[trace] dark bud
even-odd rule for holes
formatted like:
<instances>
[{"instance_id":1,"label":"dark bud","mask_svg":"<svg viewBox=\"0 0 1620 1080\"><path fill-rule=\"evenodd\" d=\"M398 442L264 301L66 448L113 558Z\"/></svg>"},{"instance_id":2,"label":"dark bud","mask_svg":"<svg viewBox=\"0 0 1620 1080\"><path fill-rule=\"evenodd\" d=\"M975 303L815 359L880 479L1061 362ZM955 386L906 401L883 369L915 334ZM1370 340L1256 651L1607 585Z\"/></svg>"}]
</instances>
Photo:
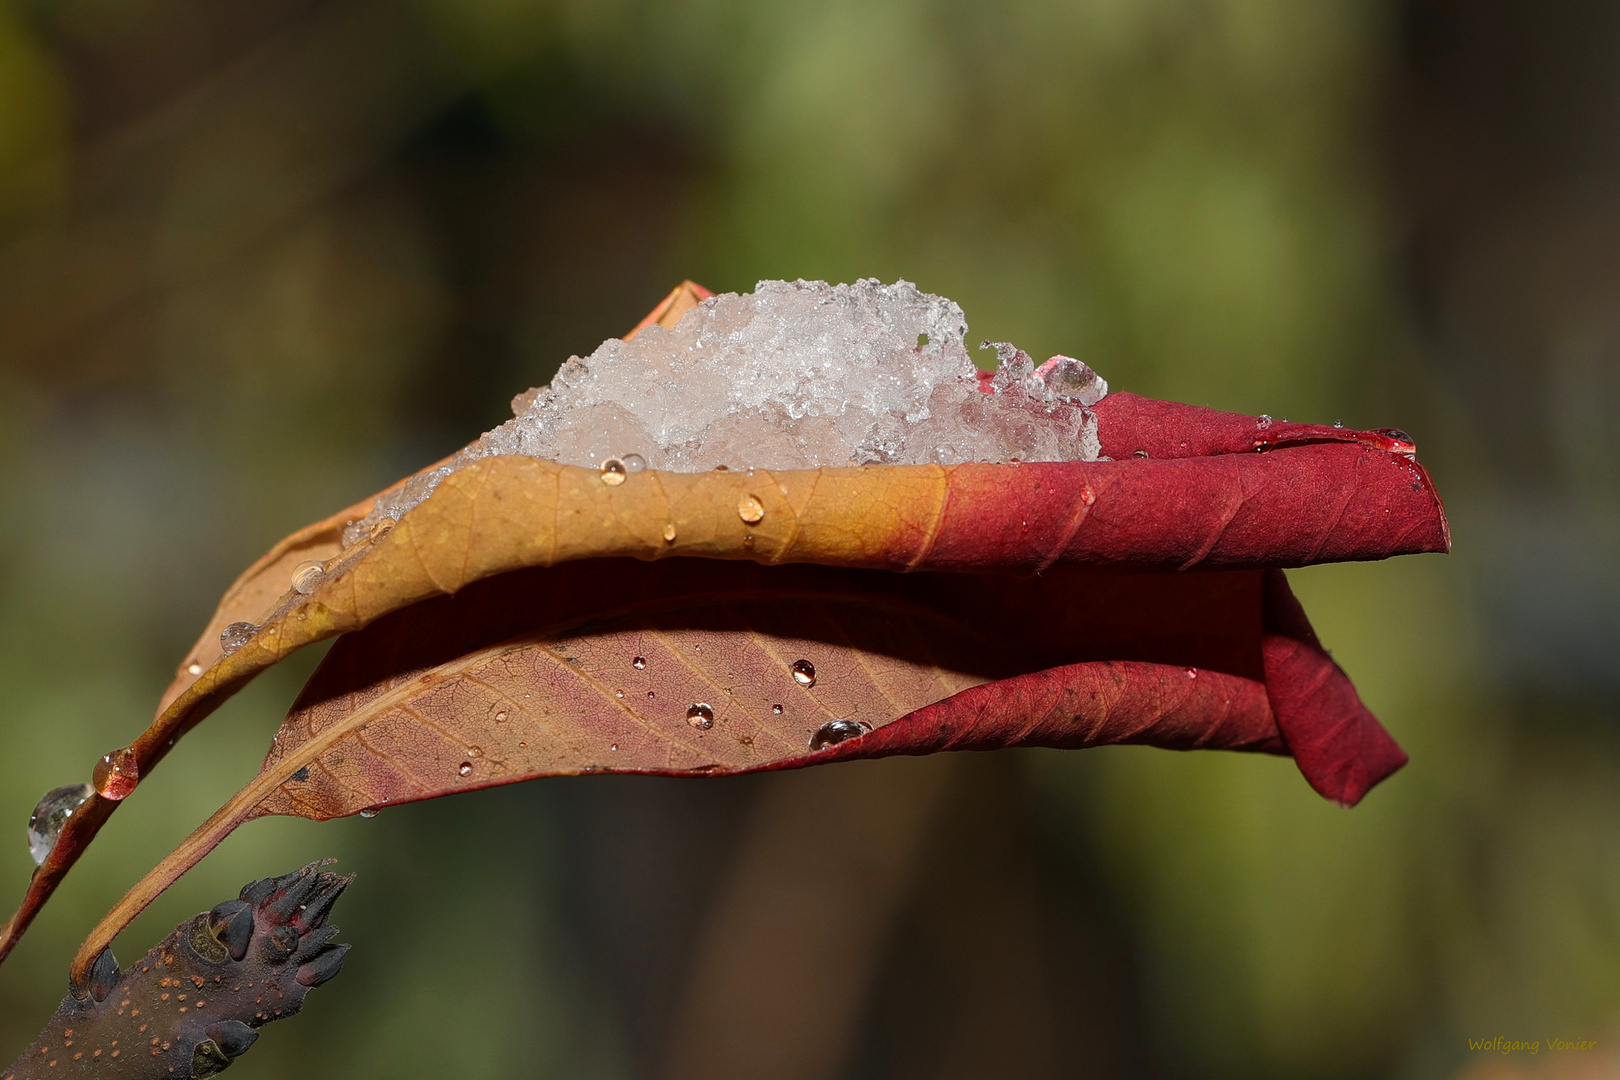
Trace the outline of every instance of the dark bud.
<instances>
[{"instance_id":1,"label":"dark bud","mask_svg":"<svg viewBox=\"0 0 1620 1080\"><path fill-rule=\"evenodd\" d=\"M264 904L264 910L274 922L281 923L292 922L311 900L316 898L327 875L317 874L313 866L305 868L284 885L282 893Z\"/></svg>"},{"instance_id":2,"label":"dark bud","mask_svg":"<svg viewBox=\"0 0 1620 1080\"><path fill-rule=\"evenodd\" d=\"M209 914L209 927L212 934L227 950L234 961L241 962L245 956L254 931L254 920L251 906L245 901L239 899L218 904Z\"/></svg>"},{"instance_id":3,"label":"dark bud","mask_svg":"<svg viewBox=\"0 0 1620 1080\"><path fill-rule=\"evenodd\" d=\"M328 926L300 937L296 952L289 958L292 963L301 964L322 951L340 933L336 926Z\"/></svg>"},{"instance_id":4,"label":"dark bud","mask_svg":"<svg viewBox=\"0 0 1620 1080\"><path fill-rule=\"evenodd\" d=\"M102 951L92 966L89 977L88 989L95 1001L100 1002L106 999L117 984L121 974L118 964L110 948Z\"/></svg>"},{"instance_id":5,"label":"dark bud","mask_svg":"<svg viewBox=\"0 0 1620 1080\"><path fill-rule=\"evenodd\" d=\"M205 1029L205 1033L220 1049L227 1057L233 1059L242 1055L259 1038L259 1033L242 1021L231 1019L214 1023Z\"/></svg>"},{"instance_id":6,"label":"dark bud","mask_svg":"<svg viewBox=\"0 0 1620 1080\"><path fill-rule=\"evenodd\" d=\"M296 982L300 985L311 988L319 986L336 976L340 971L350 947L347 943L330 947L317 955L298 969L295 976Z\"/></svg>"},{"instance_id":7,"label":"dark bud","mask_svg":"<svg viewBox=\"0 0 1620 1080\"><path fill-rule=\"evenodd\" d=\"M241 899L255 906L259 906L275 892L279 881L273 877L256 881L244 886L239 895Z\"/></svg>"},{"instance_id":8,"label":"dark bud","mask_svg":"<svg viewBox=\"0 0 1620 1080\"><path fill-rule=\"evenodd\" d=\"M268 936L266 940L268 955L273 959L285 958L294 951L298 944L299 934L295 927L287 925L275 927Z\"/></svg>"}]
</instances>

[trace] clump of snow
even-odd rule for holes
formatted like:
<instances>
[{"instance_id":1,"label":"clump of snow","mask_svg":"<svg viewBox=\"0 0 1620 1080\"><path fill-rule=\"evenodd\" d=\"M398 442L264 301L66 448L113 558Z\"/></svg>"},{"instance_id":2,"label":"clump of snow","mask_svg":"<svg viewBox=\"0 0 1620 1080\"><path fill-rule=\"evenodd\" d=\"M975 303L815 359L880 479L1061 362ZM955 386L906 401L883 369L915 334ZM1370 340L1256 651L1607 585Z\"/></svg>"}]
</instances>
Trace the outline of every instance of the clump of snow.
<instances>
[{"instance_id":1,"label":"clump of snow","mask_svg":"<svg viewBox=\"0 0 1620 1080\"><path fill-rule=\"evenodd\" d=\"M725 294L703 301L671 329L649 326L632 340L608 339L587 358L570 357L549 385L514 398L514 417L465 448L449 465L414 477L403 489L379 499L371 515L350 527L349 543L359 540L383 516L396 519L427 497L444 476L476 460L497 455L524 455L593 468L612 458L670 471L705 471L718 467L784 469L873 464L1095 460L1100 451L1091 407L1107 393L1106 382L1081 361L1059 355L1037 368L1028 355L1006 343L995 344L1000 364L994 375L978 371L968 355L966 318L958 305L901 280L890 286L869 278L851 285L763 280L751 294Z\"/></svg>"}]
</instances>

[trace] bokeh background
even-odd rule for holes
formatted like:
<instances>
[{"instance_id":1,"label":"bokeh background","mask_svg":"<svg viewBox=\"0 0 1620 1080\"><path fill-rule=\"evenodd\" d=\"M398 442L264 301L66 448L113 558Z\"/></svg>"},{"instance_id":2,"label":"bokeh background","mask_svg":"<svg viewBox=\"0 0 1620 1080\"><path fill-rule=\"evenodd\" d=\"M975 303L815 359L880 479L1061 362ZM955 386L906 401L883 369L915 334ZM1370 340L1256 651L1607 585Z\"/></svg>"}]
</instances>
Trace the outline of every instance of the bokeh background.
<instances>
[{"instance_id":1,"label":"bokeh background","mask_svg":"<svg viewBox=\"0 0 1620 1080\"><path fill-rule=\"evenodd\" d=\"M0 5L0 821L11 822L0 897L8 912L30 872L22 831L35 800L135 734L226 583L271 542L469 441L565 359L627 329L682 277L737 291L764 277L909 279L962 302L976 335L1084 357L1119 388L1252 413L1410 429L1449 502L1456 554L1291 574L1324 639L1414 761L1352 813L1322 803L1285 760L1130 749L964 755L722 781L586 778L521 785L324 825L271 819L244 828L120 939L126 960L248 879L331 854L362 876L338 911L354 948L346 973L236 1065L233 1076L684 1078L1070 1077L1291 1078L1620 1076L1620 7L1600 0L1028 0L5 0ZM29 1042L62 993L72 947L122 891L250 775L314 656L269 673L185 742L108 829L0 975L0 1062ZM1536 1058L1470 1052L1467 1039L1543 1040ZM1595 1053L1551 1053L1550 1038L1597 1040Z\"/></svg>"}]
</instances>

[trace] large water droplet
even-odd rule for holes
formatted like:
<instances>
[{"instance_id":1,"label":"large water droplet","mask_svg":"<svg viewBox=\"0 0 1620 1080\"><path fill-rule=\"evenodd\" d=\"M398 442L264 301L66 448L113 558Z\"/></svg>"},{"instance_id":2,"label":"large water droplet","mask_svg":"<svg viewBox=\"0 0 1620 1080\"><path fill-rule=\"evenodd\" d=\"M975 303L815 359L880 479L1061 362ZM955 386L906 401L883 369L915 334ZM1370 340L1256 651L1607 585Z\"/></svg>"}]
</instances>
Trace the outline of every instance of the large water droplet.
<instances>
[{"instance_id":1,"label":"large water droplet","mask_svg":"<svg viewBox=\"0 0 1620 1080\"><path fill-rule=\"evenodd\" d=\"M30 816L27 832L30 853L36 865L43 863L54 846L66 821L95 793L91 785L81 783L52 789L43 796Z\"/></svg>"},{"instance_id":2,"label":"large water droplet","mask_svg":"<svg viewBox=\"0 0 1620 1080\"><path fill-rule=\"evenodd\" d=\"M359 816L364 819L373 819L377 817L379 812L376 808L366 808L359 811Z\"/></svg>"},{"instance_id":3,"label":"large water droplet","mask_svg":"<svg viewBox=\"0 0 1620 1080\"><path fill-rule=\"evenodd\" d=\"M872 730L871 725L852 719L835 719L822 724L811 736L808 742L809 750L816 751L864 734Z\"/></svg>"},{"instance_id":4,"label":"large water droplet","mask_svg":"<svg viewBox=\"0 0 1620 1080\"><path fill-rule=\"evenodd\" d=\"M96 793L111 801L121 801L134 791L139 779L138 763L133 751L127 746L104 755L97 763L93 771L92 782Z\"/></svg>"},{"instance_id":5,"label":"large water droplet","mask_svg":"<svg viewBox=\"0 0 1620 1080\"><path fill-rule=\"evenodd\" d=\"M765 516L765 510L763 504L755 495L745 494L739 500L737 506L737 512L742 521L749 524L758 523Z\"/></svg>"},{"instance_id":6,"label":"large water droplet","mask_svg":"<svg viewBox=\"0 0 1620 1080\"><path fill-rule=\"evenodd\" d=\"M640 656L635 656L632 661L633 668L640 670L646 668L646 661L644 657Z\"/></svg>"},{"instance_id":7,"label":"large water droplet","mask_svg":"<svg viewBox=\"0 0 1620 1080\"><path fill-rule=\"evenodd\" d=\"M473 767L471 763L467 761L463 761L458 768L459 775L463 776L467 776L473 771Z\"/></svg>"},{"instance_id":8,"label":"large water droplet","mask_svg":"<svg viewBox=\"0 0 1620 1080\"><path fill-rule=\"evenodd\" d=\"M627 473L626 467L622 461L616 458L609 458L604 461L601 467L600 479L605 485L614 486L622 484L625 480Z\"/></svg>"},{"instance_id":9,"label":"large water droplet","mask_svg":"<svg viewBox=\"0 0 1620 1080\"><path fill-rule=\"evenodd\" d=\"M798 659L791 666L792 677L796 683L807 688L812 687L816 681L816 670L814 664L806 659Z\"/></svg>"},{"instance_id":10,"label":"large water droplet","mask_svg":"<svg viewBox=\"0 0 1620 1080\"><path fill-rule=\"evenodd\" d=\"M644 457L638 454L633 453L625 455L622 459L623 465L628 473L638 473L642 471L646 468L646 461Z\"/></svg>"},{"instance_id":11,"label":"large water droplet","mask_svg":"<svg viewBox=\"0 0 1620 1080\"><path fill-rule=\"evenodd\" d=\"M315 591L324 575L325 570L324 563L312 560L300 563L293 570L291 576L291 583L294 590L301 594L307 595Z\"/></svg>"},{"instance_id":12,"label":"large water droplet","mask_svg":"<svg viewBox=\"0 0 1620 1080\"><path fill-rule=\"evenodd\" d=\"M688 723L693 727L700 730L706 730L712 727L714 722L714 714L711 706L705 703L695 703L689 707L686 714Z\"/></svg>"},{"instance_id":13,"label":"large water droplet","mask_svg":"<svg viewBox=\"0 0 1620 1080\"><path fill-rule=\"evenodd\" d=\"M257 631L258 627L251 622L240 621L229 624L223 628L219 638L221 647L225 654L229 655L247 643Z\"/></svg>"}]
</instances>

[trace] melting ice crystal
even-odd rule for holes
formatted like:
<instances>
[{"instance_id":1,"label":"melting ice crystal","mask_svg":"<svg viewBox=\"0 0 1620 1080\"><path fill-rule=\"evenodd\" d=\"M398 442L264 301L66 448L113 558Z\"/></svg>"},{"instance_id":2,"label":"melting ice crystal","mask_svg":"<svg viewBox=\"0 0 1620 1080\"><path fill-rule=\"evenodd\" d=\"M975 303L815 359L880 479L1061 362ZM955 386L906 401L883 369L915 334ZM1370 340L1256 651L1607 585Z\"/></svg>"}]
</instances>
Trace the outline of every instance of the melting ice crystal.
<instances>
[{"instance_id":1,"label":"melting ice crystal","mask_svg":"<svg viewBox=\"0 0 1620 1080\"><path fill-rule=\"evenodd\" d=\"M1081 361L1059 355L1037 368L1028 355L1004 342L995 346L1001 365L993 377L979 373L969 357L966 320L959 305L902 281L889 286L870 278L851 285L763 280L751 294L717 295L688 312L674 328L647 327L631 341L610 338L588 357L567 360L550 384L514 398L514 418L485 434L445 466L421 474L380 500L370 516L350 528L345 542L359 542L378 521L397 518L428 496L444 476L474 461L494 455L525 455L594 468L631 462L671 471L704 471L721 466L789 469L828 466L1096 459L1100 451L1091 407L1107 393L1106 383Z\"/></svg>"}]
</instances>

